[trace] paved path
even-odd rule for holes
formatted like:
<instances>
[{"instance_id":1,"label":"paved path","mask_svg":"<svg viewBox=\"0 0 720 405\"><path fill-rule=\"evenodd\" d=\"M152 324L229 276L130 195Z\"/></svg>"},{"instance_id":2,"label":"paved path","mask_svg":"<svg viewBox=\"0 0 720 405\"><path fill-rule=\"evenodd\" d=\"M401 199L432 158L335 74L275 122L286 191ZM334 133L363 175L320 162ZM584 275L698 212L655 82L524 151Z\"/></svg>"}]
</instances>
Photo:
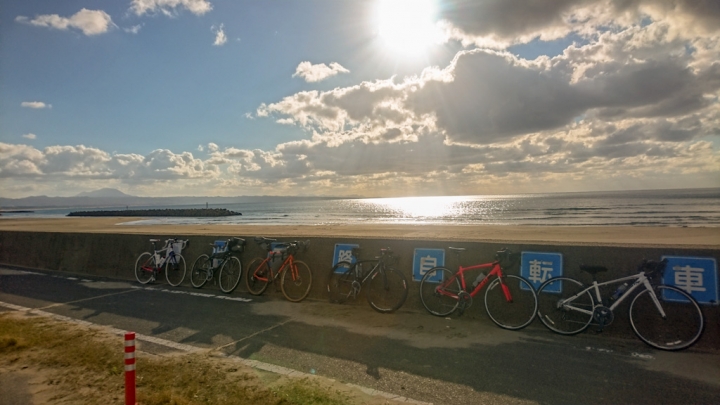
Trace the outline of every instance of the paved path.
<instances>
[{"instance_id":1,"label":"paved path","mask_svg":"<svg viewBox=\"0 0 720 405\"><path fill-rule=\"evenodd\" d=\"M554 335L537 323L520 332L502 331L487 320L478 301L462 318L436 318L425 313L402 310L390 315L375 314L363 300L356 305L336 305L315 301L292 304L271 293L272 297L252 297L239 291L227 297L211 287L199 290L183 287L170 289L163 285L145 287L131 282L49 275L44 273L0 269L0 302L31 308L175 342L176 348L147 339L140 341L140 350L162 353L189 347L218 350L225 353L323 376L418 400L440 404L463 403L511 404L520 403L567 404L648 403L716 403L720 395L720 353L694 350L677 353L659 352L646 347L638 340L615 339L609 334L596 335L591 333L570 337ZM13 309L0 305L0 311Z\"/></svg>"}]
</instances>

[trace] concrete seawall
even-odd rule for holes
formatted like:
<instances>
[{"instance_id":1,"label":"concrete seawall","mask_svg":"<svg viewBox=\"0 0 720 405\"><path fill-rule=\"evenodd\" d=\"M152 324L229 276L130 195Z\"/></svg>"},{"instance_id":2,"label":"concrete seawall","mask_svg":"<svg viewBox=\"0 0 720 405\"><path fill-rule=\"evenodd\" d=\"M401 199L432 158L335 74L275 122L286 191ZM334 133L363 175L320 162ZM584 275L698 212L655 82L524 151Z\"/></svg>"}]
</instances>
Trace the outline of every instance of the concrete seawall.
<instances>
[{"instance_id":1,"label":"concrete seawall","mask_svg":"<svg viewBox=\"0 0 720 405\"><path fill-rule=\"evenodd\" d=\"M446 249L450 246L467 248L460 258L463 265L492 261L495 251L505 247L513 251L553 252L562 254L564 274L587 283L591 281L590 276L578 270L580 263L607 266L610 271L599 276L600 281L633 274L638 264L644 259L657 259L665 255L720 258L720 249L709 247L629 247L559 244L470 242L439 240L408 240L373 238L327 237L293 238L284 237L277 240L286 241L310 239L311 243L308 251L297 255L297 259L307 262L314 276L310 299L326 299L327 280L332 264L335 243L359 244L368 257L383 247L391 247L399 258L397 268L405 274L410 284L408 299L401 311L425 311L419 299L418 283L412 281L412 271L414 248ZM129 280L134 280L133 267L136 259L140 253L151 250L150 237L163 239L174 237L191 240L191 245L183 252L189 272L193 262L199 255L211 251L209 244L216 240L227 239L229 236L86 233L0 231L0 264ZM703 337L696 347L700 349L720 350L720 307L711 305L702 305L707 325ZM627 304L623 304L617 312L615 321L603 333L616 337L634 337L627 318ZM265 254L252 240L253 235L241 236L247 239L246 251L239 255L244 266L254 258ZM462 319L486 318L484 310L475 308L464 315ZM446 266L456 268L455 256L446 250ZM248 296L243 279L234 294ZM482 297L477 296L475 306L482 309ZM266 294L282 296L271 287ZM368 305L363 298L354 305ZM515 268L509 272L517 275L520 271ZM189 277L183 284L189 287ZM205 289L216 288L209 284Z\"/></svg>"}]
</instances>

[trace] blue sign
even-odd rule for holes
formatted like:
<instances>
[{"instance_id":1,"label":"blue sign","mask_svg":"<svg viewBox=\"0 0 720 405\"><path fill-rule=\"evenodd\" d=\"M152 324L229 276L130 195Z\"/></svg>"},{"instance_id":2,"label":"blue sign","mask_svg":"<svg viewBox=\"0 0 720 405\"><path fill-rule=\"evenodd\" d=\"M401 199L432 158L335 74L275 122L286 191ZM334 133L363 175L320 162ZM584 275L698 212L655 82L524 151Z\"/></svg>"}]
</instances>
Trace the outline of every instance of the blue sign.
<instances>
[{"instance_id":1,"label":"blue sign","mask_svg":"<svg viewBox=\"0 0 720 405\"><path fill-rule=\"evenodd\" d=\"M357 244L335 244L332 267L336 266L339 262L346 261L352 263L356 263L357 259L352 253L353 248L357 248L360 246ZM335 271L338 272L343 272L342 268Z\"/></svg>"},{"instance_id":2,"label":"blue sign","mask_svg":"<svg viewBox=\"0 0 720 405\"><path fill-rule=\"evenodd\" d=\"M662 259L667 259L667 265L664 272L663 284L677 287L685 291L698 301L698 303L707 304L718 305L718 286L717 263L714 258L686 257L672 256L663 256ZM663 298L670 301L683 301L679 294L670 292L670 294L666 294Z\"/></svg>"},{"instance_id":3,"label":"blue sign","mask_svg":"<svg viewBox=\"0 0 720 405\"><path fill-rule=\"evenodd\" d=\"M413 266L413 281L421 281L424 275L431 269L438 266L444 266L445 253L445 249L431 249L417 248L414 251ZM435 282L441 282L442 273L440 273L437 278L432 280L428 279L428 281Z\"/></svg>"},{"instance_id":4,"label":"blue sign","mask_svg":"<svg viewBox=\"0 0 720 405\"><path fill-rule=\"evenodd\" d=\"M563 272L563 259L562 254L558 253L532 252L522 252L521 257L521 276L527 279L537 291L540 285L548 279L562 276ZM553 285L543 290L544 292L557 293L561 293L561 283L553 283ZM522 283L521 288L527 289Z\"/></svg>"}]
</instances>

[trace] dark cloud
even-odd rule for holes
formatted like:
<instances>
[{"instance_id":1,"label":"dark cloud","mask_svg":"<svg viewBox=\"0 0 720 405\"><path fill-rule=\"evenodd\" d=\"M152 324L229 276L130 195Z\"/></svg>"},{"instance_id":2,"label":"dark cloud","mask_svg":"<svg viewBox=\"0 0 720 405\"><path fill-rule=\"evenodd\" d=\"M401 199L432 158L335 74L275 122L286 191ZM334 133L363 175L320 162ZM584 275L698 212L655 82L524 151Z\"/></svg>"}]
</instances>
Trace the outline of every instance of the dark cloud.
<instances>
[{"instance_id":1,"label":"dark cloud","mask_svg":"<svg viewBox=\"0 0 720 405\"><path fill-rule=\"evenodd\" d=\"M408 107L422 113L436 113L438 126L445 131L452 141L485 144L515 135L530 133L564 126L587 108L587 104L565 79L547 72L514 65L500 55L476 51L459 55L454 71L454 80L450 82L434 81L428 82L421 90L411 94L407 103Z\"/></svg>"},{"instance_id":2,"label":"dark cloud","mask_svg":"<svg viewBox=\"0 0 720 405\"><path fill-rule=\"evenodd\" d=\"M564 0L445 0L441 4L440 17L450 22L455 26L468 34L480 36L495 35L504 38L512 38L522 35L534 33L552 25L561 25L563 21L563 13L580 4L592 3L590 1Z\"/></svg>"},{"instance_id":3,"label":"dark cloud","mask_svg":"<svg viewBox=\"0 0 720 405\"><path fill-rule=\"evenodd\" d=\"M694 29L700 27L708 32L720 32L720 2L716 0L532 0L441 0L440 17L468 35L482 37L497 37L513 43L521 36L536 37L544 34L554 37L553 31L570 30L573 24L599 17L598 12L604 13L605 20L597 20L594 24L613 25L613 20L631 17L638 23L649 14L674 20L681 28Z\"/></svg>"}]
</instances>

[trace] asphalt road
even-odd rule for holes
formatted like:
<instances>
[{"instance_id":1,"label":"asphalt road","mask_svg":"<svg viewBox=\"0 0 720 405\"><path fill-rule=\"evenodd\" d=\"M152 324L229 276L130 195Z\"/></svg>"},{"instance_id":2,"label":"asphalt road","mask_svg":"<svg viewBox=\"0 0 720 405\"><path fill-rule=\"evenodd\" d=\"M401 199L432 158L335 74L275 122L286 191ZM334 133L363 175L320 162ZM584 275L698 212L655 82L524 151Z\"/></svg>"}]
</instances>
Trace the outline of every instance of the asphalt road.
<instances>
[{"instance_id":1,"label":"asphalt road","mask_svg":"<svg viewBox=\"0 0 720 405\"><path fill-rule=\"evenodd\" d=\"M0 269L0 302L23 306L201 348L220 350L225 353L336 379L423 401L437 403L505 404L526 403L553 404L662 404L681 403L710 404L720 402L720 353L693 349L677 353L656 351L633 339L618 339L605 333L598 335L592 332L570 337L555 335L536 322L521 332L503 331L486 319L479 301L463 317L439 318L425 313L400 309L396 314L384 315L372 311L363 299L355 305L335 305L319 301L306 301L296 304L284 301L279 293L269 292L268 296L254 297L241 292L225 295L210 286L199 290L188 287L171 288L165 285L142 286L132 282L85 277L81 279L45 273ZM139 350L163 353L172 349L140 340ZM0 311L11 310L0 304Z\"/></svg>"}]
</instances>

